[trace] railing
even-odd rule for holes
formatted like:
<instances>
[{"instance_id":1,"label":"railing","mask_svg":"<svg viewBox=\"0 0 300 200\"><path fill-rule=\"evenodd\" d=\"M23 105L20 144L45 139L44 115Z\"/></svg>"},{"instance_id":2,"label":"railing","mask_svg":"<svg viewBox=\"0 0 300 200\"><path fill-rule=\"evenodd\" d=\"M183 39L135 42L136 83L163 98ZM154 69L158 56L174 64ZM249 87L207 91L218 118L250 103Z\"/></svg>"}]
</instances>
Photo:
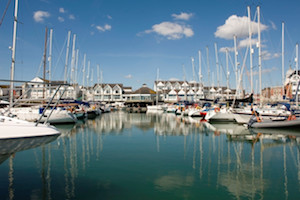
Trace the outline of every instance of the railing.
<instances>
[{"instance_id":1,"label":"railing","mask_svg":"<svg viewBox=\"0 0 300 200\"><path fill-rule=\"evenodd\" d=\"M64 86L69 86L69 84L59 84L58 87L55 87L56 89L50 100L49 100L47 105L43 110L42 114L41 115L37 121L35 125L36 126L38 125L41 120L45 115L45 113L46 111L53 102L54 99L61 87ZM3 114L7 113L13 107L25 97L32 88L28 88L24 93L11 104L10 104L8 108L4 110ZM47 123L54 110L57 106L60 100L64 94L66 90L66 87L64 87L64 88L63 92L62 92L54 105L51 110L50 114L46 116L48 117L47 118L44 123L45 124ZM14 80L16 81L6 80L0 79L0 82L9 82L26 83L30 83L37 84L46 85L46 84L50 86L51 85L51 81L50 83L44 83L28 81L24 81ZM43 101L46 99L42 99ZM46 88L49 89L49 88L50 87ZM35 98L34 100L36 100Z\"/></svg>"}]
</instances>

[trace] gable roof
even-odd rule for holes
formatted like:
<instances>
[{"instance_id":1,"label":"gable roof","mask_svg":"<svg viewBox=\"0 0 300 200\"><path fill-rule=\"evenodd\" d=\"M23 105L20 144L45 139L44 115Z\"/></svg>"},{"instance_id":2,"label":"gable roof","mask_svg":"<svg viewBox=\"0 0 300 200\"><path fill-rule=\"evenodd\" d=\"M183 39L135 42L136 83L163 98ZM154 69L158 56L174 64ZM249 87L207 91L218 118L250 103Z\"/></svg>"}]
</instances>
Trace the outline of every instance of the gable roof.
<instances>
[{"instance_id":1,"label":"gable roof","mask_svg":"<svg viewBox=\"0 0 300 200\"><path fill-rule=\"evenodd\" d=\"M96 83L96 85L95 83L93 87L98 87L96 86L104 87L108 85L109 86L112 88L116 86L117 85L121 87L123 90L123 84L119 83L106 83L100 84Z\"/></svg>"}]
</instances>

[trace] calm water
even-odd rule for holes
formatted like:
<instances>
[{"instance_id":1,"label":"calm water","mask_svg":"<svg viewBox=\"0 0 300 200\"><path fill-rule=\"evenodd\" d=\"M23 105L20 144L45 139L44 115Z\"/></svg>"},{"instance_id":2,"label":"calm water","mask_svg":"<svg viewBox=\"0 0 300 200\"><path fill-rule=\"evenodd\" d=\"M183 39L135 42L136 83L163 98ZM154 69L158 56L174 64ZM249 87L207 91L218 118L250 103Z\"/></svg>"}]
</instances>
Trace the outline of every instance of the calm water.
<instances>
[{"instance_id":1,"label":"calm water","mask_svg":"<svg viewBox=\"0 0 300 200\"><path fill-rule=\"evenodd\" d=\"M181 119L169 114L158 115L140 114L115 113L105 114L94 120L90 120L70 126L58 126L62 133L59 138L44 138L0 141L0 199L169 199L299 199L300 191L300 133L291 130L279 131L250 132L243 127L235 124L217 124L199 123L194 119Z\"/></svg>"}]
</instances>

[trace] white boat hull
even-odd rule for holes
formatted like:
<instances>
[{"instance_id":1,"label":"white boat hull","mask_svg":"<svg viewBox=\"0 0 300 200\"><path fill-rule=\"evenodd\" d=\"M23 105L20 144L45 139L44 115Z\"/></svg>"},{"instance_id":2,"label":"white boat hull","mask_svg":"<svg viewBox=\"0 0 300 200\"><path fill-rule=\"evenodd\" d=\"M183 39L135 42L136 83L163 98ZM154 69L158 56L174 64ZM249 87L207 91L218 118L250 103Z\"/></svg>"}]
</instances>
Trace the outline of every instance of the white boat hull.
<instances>
[{"instance_id":1,"label":"white boat hull","mask_svg":"<svg viewBox=\"0 0 300 200\"><path fill-rule=\"evenodd\" d=\"M300 119L298 118L295 120L286 120L280 121L264 120L261 122L255 122L250 125L248 125L252 128L279 128L296 127L300 127Z\"/></svg>"},{"instance_id":2,"label":"white boat hull","mask_svg":"<svg viewBox=\"0 0 300 200\"><path fill-rule=\"evenodd\" d=\"M10 110L13 115L16 115L18 119L27 121L32 122L38 121L41 115L39 112L39 109L35 108L15 108ZM64 123L75 123L77 120L75 116L71 113L70 113L66 110L53 110L53 111L50 117L47 122L51 124ZM47 116L50 114L51 110L47 110L42 118L40 122L44 123L47 119Z\"/></svg>"},{"instance_id":3,"label":"white boat hull","mask_svg":"<svg viewBox=\"0 0 300 200\"><path fill-rule=\"evenodd\" d=\"M234 116L232 112L225 109L221 109L220 111L213 110L209 110L206 115L205 118L206 120L211 121L215 121L222 122L220 121L234 122L235 120Z\"/></svg>"},{"instance_id":4,"label":"white boat hull","mask_svg":"<svg viewBox=\"0 0 300 200\"><path fill-rule=\"evenodd\" d=\"M42 124L38 124L38 126L34 123L26 121L8 117L2 116L0 116L0 131L1 129L0 135L0 139L24 138L30 137L47 136L55 135L59 135L60 133L55 127L47 125Z\"/></svg>"},{"instance_id":5,"label":"white boat hull","mask_svg":"<svg viewBox=\"0 0 300 200\"><path fill-rule=\"evenodd\" d=\"M234 113L233 115L235 120L238 124L247 124L249 121L252 115L244 114L238 114Z\"/></svg>"},{"instance_id":6,"label":"white boat hull","mask_svg":"<svg viewBox=\"0 0 300 200\"><path fill-rule=\"evenodd\" d=\"M155 112L155 111L159 112L163 111L163 108L159 105L148 105L147 108L147 112Z\"/></svg>"}]
</instances>

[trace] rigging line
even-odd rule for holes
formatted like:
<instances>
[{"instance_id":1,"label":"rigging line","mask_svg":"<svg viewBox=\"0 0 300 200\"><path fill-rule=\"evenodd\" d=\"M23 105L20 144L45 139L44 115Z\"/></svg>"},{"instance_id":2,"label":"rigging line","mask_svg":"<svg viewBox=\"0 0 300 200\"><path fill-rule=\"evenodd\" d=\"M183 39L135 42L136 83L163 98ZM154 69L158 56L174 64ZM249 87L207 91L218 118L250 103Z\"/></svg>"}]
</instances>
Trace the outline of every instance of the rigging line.
<instances>
[{"instance_id":1,"label":"rigging line","mask_svg":"<svg viewBox=\"0 0 300 200\"><path fill-rule=\"evenodd\" d=\"M230 54L228 54L229 59L233 70L234 72L235 70L234 66L235 66L232 59Z\"/></svg>"},{"instance_id":2,"label":"rigging line","mask_svg":"<svg viewBox=\"0 0 300 200\"><path fill-rule=\"evenodd\" d=\"M66 37L64 44L61 50L56 63L54 67L53 73L51 74L55 74L56 69L61 58L62 54L67 42L67 38L69 37ZM62 73L60 78L62 78L63 73Z\"/></svg>"},{"instance_id":3,"label":"rigging line","mask_svg":"<svg viewBox=\"0 0 300 200\"><path fill-rule=\"evenodd\" d=\"M36 74L36 76L39 76L41 69L41 68L43 64L43 55L38 69L38 70Z\"/></svg>"},{"instance_id":4,"label":"rigging line","mask_svg":"<svg viewBox=\"0 0 300 200\"><path fill-rule=\"evenodd\" d=\"M11 0L8 0L8 2L5 9L0 22L0 26L1 26L5 17L9 6L11 2Z\"/></svg>"},{"instance_id":5,"label":"rigging line","mask_svg":"<svg viewBox=\"0 0 300 200\"><path fill-rule=\"evenodd\" d=\"M285 32L287 36L287 37L289 40L291 46L294 46L294 42L292 42L293 39L290 34L287 28L286 27L286 23L285 25Z\"/></svg>"},{"instance_id":6,"label":"rigging line","mask_svg":"<svg viewBox=\"0 0 300 200\"><path fill-rule=\"evenodd\" d=\"M270 40L266 40L269 41L270 45L271 45L271 49L275 49L274 46L274 45L271 39L270 33L268 30L266 33L269 39ZM261 12L261 19L263 20L260 20L265 22L265 20L263 15ZM276 26L276 28L275 31L277 28Z\"/></svg>"}]
</instances>

